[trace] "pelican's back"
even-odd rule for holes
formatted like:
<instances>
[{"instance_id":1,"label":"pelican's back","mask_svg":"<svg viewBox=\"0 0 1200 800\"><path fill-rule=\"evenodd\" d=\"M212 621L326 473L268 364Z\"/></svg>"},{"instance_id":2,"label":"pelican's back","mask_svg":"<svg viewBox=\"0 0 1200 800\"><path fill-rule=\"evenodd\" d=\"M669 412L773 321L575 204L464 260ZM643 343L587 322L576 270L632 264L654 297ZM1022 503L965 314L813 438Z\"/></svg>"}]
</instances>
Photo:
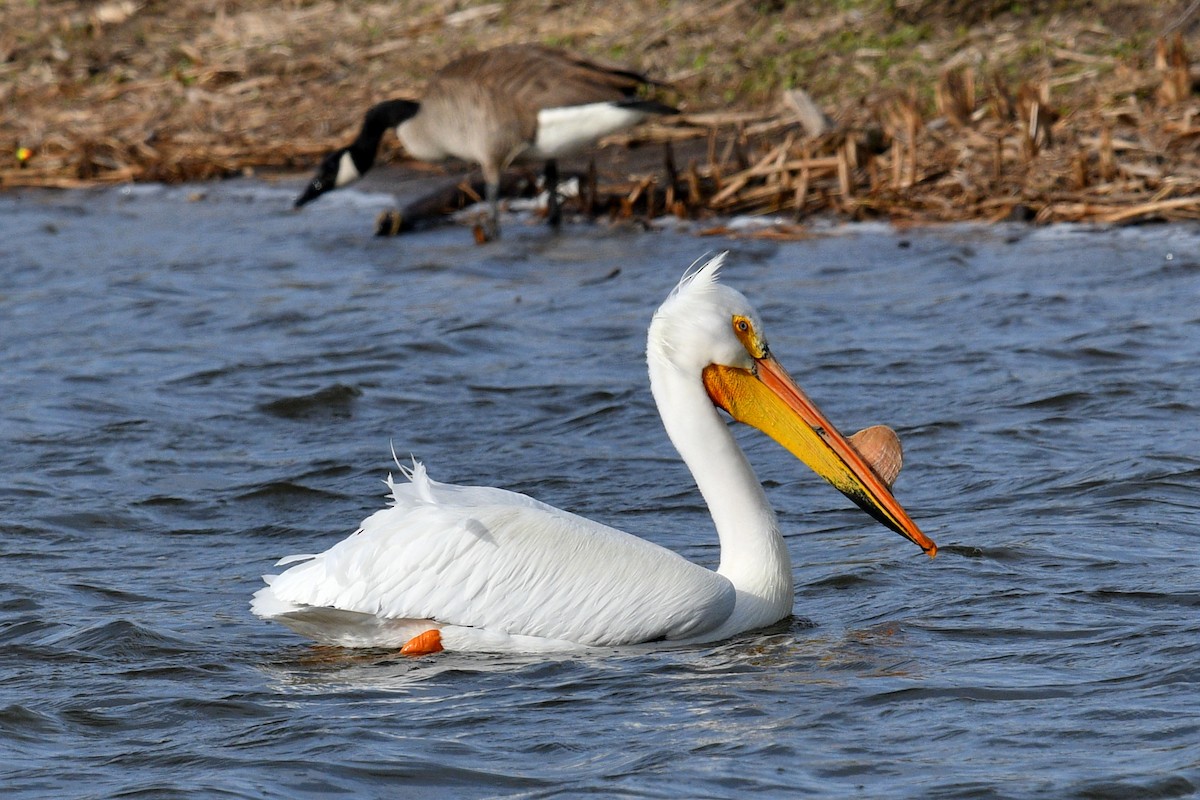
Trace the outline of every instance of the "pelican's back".
<instances>
[{"instance_id":1,"label":"pelican's back","mask_svg":"<svg viewBox=\"0 0 1200 800\"><path fill-rule=\"evenodd\" d=\"M430 481L419 467L409 483L392 484L394 505L367 518L358 532L320 555L282 560L284 564L307 558L274 578L255 596L254 613L279 621L312 638L344 645L392 645L431 625L440 627L448 644L464 637L475 650L493 644L503 650L508 637L601 646L698 636L722 623L732 611L735 596L727 580L671 552L641 539L515 493L493 488L456 486ZM349 614L367 618L352 627Z\"/></svg>"}]
</instances>

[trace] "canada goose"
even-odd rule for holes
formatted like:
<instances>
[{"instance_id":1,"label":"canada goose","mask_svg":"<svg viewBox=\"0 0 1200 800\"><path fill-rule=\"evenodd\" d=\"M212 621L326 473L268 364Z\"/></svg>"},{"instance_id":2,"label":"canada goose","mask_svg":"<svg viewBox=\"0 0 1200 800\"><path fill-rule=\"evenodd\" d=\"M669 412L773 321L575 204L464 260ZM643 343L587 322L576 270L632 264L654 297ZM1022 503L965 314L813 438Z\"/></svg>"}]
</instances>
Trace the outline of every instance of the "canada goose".
<instances>
[{"instance_id":1,"label":"canada goose","mask_svg":"<svg viewBox=\"0 0 1200 800\"><path fill-rule=\"evenodd\" d=\"M633 71L602 66L559 50L533 45L511 45L466 55L446 65L431 78L421 102L400 99L381 102L367 111L357 138L348 146L329 153L294 206L300 207L326 192L358 180L372 167L384 132L392 127L410 156L429 162L455 157L481 165L491 212L484 232L490 238L498 234L498 197L501 171L518 159L545 159L551 224L559 224L556 158L581 151L604 136L635 125L651 115L679 114L675 107L637 97L638 89L655 83Z\"/></svg>"}]
</instances>

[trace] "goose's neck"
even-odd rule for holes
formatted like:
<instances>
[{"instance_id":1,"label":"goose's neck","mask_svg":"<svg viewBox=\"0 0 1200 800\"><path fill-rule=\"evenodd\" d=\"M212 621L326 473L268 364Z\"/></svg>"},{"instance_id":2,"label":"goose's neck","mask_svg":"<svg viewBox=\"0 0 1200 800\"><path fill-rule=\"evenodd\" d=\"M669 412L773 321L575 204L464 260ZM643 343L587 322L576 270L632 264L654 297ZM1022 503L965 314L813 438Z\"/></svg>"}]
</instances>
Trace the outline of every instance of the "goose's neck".
<instances>
[{"instance_id":1,"label":"goose's neck","mask_svg":"<svg viewBox=\"0 0 1200 800\"><path fill-rule=\"evenodd\" d=\"M368 110L365 116L359 133L348 149L356 167L360 173L364 173L372 166L377 155L380 143L384 134L388 129L395 128L416 114L419 109L419 103L406 100L392 100L379 103Z\"/></svg>"},{"instance_id":2,"label":"goose's neck","mask_svg":"<svg viewBox=\"0 0 1200 800\"><path fill-rule=\"evenodd\" d=\"M710 510L719 537L721 556L718 572L730 580L738 591L738 607L734 613L751 616L742 629L773 623L790 613L794 596L790 559L774 513L753 470L729 428L713 404L696 375L690 375L668 363L650 361L651 386L668 435L691 472Z\"/></svg>"}]
</instances>

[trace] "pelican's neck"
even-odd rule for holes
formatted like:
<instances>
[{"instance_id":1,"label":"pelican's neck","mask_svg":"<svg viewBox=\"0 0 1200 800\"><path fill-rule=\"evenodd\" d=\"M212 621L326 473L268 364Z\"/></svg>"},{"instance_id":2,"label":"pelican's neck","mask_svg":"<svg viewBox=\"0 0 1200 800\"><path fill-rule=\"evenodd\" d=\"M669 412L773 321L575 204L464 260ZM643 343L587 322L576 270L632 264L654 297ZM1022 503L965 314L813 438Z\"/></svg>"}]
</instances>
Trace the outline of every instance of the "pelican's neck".
<instances>
[{"instance_id":1,"label":"pelican's neck","mask_svg":"<svg viewBox=\"0 0 1200 800\"><path fill-rule=\"evenodd\" d=\"M739 594L734 614L738 631L774 623L791 612L794 595L790 559L773 511L758 480L737 441L705 391L699 376L678 368L665 359L651 357L649 361L651 387L669 437L690 470L708 506L718 534L721 551L718 573L729 579Z\"/></svg>"}]
</instances>

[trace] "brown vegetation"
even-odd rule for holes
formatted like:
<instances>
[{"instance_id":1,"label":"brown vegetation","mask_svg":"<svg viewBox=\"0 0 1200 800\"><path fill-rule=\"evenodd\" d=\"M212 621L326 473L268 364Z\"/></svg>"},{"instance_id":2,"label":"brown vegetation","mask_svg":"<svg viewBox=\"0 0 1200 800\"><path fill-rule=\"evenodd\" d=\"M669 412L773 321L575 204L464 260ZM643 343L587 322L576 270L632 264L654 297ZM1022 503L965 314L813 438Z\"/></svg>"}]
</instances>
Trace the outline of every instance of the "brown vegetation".
<instances>
[{"instance_id":1,"label":"brown vegetation","mask_svg":"<svg viewBox=\"0 0 1200 800\"><path fill-rule=\"evenodd\" d=\"M774 212L799 220L816 213L907 221L1024 219L1123 221L1200 218L1200 109L1191 59L1200 55L1200 0L1094 0L1087 2L976 0L757 0L561 2L392 2L385 0L107 0L90 4L57 0L3 0L0 42L0 186L75 186L118 181L188 181L268 170L308 170L322 153L351 138L365 107L385 97L418 95L425 75L461 51L532 40L636 67L672 85L671 99L687 111L681 119L632 134L642 141L673 142L678 169L665 178L661 168L609 188L624 213L664 211L689 216Z\"/></svg>"}]
</instances>

